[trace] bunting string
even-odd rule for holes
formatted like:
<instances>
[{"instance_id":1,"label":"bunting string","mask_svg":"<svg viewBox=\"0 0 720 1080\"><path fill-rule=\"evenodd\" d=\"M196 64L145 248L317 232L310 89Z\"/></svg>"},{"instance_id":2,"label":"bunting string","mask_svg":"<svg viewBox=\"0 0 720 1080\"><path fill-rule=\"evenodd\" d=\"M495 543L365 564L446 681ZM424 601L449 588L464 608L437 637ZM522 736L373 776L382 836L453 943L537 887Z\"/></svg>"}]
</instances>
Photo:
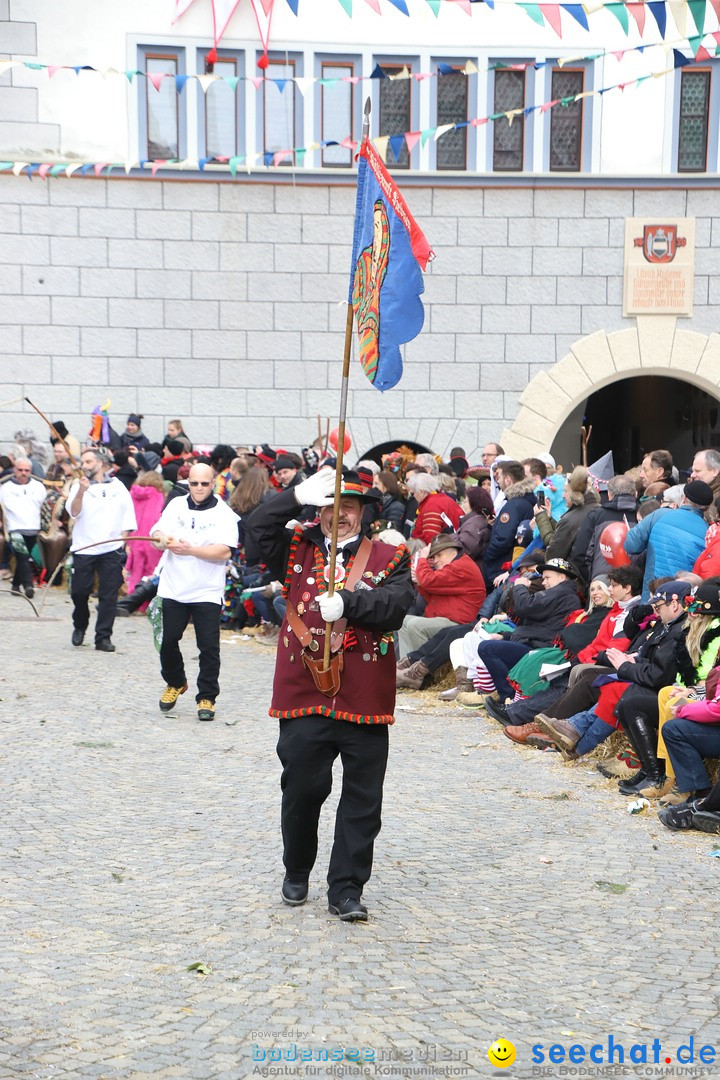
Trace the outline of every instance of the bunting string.
<instances>
[{"instance_id":1,"label":"bunting string","mask_svg":"<svg viewBox=\"0 0 720 1080\"><path fill-rule=\"evenodd\" d=\"M48 162L0 161L0 172L41 178L93 174L97 177L110 174L115 170L124 170L127 175L135 169L149 170L154 177L159 170L182 171L202 171L206 168L229 172L234 177L242 166L249 172L255 166L278 167L289 160L301 167L306 154L326 147L339 146L355 151L358 144L350 135L342 140L321 140L304 147L295 147L237 155L228 158L172 159L144 159L122 162ZM404 145L410 153L419 144L424 147L429 140L437 141L449 131L477 127L503 120L513 123L519 116L526 117L536 111L544 114L553 108L566 107L582 99L638 87L649 80L665 77L679 68L720 59L717 49L720 45L720 30L709 35L713 40L713 53L703 46L699 46L691 58L673 47L673 65L660 71L645 74L633 79L535 105L414 131L377 136L371 141L385 162L389 149L397 162Z\"/></svg>"}]
</instances>

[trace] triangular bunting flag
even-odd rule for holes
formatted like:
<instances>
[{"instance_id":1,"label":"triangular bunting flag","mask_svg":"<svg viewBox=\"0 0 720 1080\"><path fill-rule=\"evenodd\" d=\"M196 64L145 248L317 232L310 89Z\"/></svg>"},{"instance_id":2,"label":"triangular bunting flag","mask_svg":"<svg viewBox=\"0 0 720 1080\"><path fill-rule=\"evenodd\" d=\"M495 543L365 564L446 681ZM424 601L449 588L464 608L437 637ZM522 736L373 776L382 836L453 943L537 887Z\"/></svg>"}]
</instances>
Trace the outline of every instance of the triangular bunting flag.
<instances>
[{"instance_id":1,"label":"triangular bunting flag","mask_svg":"<svg viewBox=\"0 0 720 1080\"><path fill-rule=\"evenodd\" d=\"M174 15L172 21L172 25L186 12L193 2L193 0L176 0L176 6Z\"/></svg>"},{"instance_id":2,"label":"triangular bunting flag","mask_svg":"<svg viewBox=\"0 0 720 1080\"><path fill-rule=\"evenodd\" d=\"M315 81L312 77L296 77L294 81L296 86L303 97L304 97L309 87L313 86Z\"/></svg>"},{"instance_id":3,"label":"triangular bunting flag","mask_svg":"<svg viewBox=\"0 0 720 1080\"><path fill-rule=\"evenodd\" d=\"M712 8L719 21L720 19L720 0L709 0Z\"/></svg>"},{"instance_id":4,"label":"triangular bunting flag","mask_svg":"<svg viewBox=\"0 0 720 1080\"><path fill-rule=\"evenodd\" d=\"M562 33L560 9L560 4L540 4L539 7L543 15L559 37L562 38Z\"/></svg>"},{"instance_id":5,"label":"triangular bunting flag","mask_svg":"<svg viewBox=\"0 0 720 1080\"><path fill-rule=\"evenodd\" d=\"M339 0L340 4L344 9L347 15L351 17L352 15L352 0Z\"/></svg>"},{"instance_id":6,"label":"triangular bunting flag","mask_svg":"<svg viewBox=\"0 0 720 1080\"><path fill-rule=\"evenodd\" d=\"M156 91L159 91L163 79L167 77L167 73L147 73L147 79L151 82L154 87Z\"/></svg>"},{"instance_id":7,"label":"triangular bunting flag","mask_svg":"<svg viewBox=\"0 0 720 1080\"><path fill-rule=\"evenodd\" d=\"M365 0L366 4L373 9L376 13L380 15L381 11L379 3L379 0Z\"/></svg>"},{"instance_id":8,"label":"triangular bunting flag","mask_svg":"<svg viewBox=\"0 0 720 1080\"><path fill-rule=\"evenodd\" d=\"M388 136L382 136L372 140L374 147L384 163L386 161L389 138Z\"/></svg>"},{"instance_id":9,"label":"triangular bunting flag","mask_svg":"<svg viewBox=\"0 0 720 1080\"><path fill-rule=\"evenodd\" d=\"M405 135L397 135L389 137L389 144L393 154L394 159L397 163L405 146Z\"/></svg>"},{"instance_id":10,"label":"triangular bunting flag","mask_svg":"<svg viewBox=\"0 0 720 1080\"><path fill-rule=\"evenodd\" d=\"M370 76L370 79L382 79L387 78L382 68L378 63L374 69Z\"/></svg>"},{"instance_id":11,"label":"triangular bunting flag","mask_svg":"<svg viewBox=\"0 0 720 1080\"><path fill-rule=\"evenodd\" d=\"M234 178L236 175L238 165L242 163L244 159L243 156L234 156L230 158L228 165L229 165L229 171Z\"/></svg>"},{"instance_id":12,"label":"triangular bunting flag","mask_svg":"<svg viewBox=\"0 0 720 1080\"><path fill-rule=\"evenodd\" d=\"M60 162L59 164L53 165L50 170L50 175L55 177L65 170L66 166Z\"/></svg>"},{"instance_id":13,"label":"triangular bunting flag","mask_svg":"<svg viewBox=\"0 0 720 1080\"><path fill-rule=\"evenodd\" d=\"M206 94L210 85L218 80L219 77L213 74L203 74L196 77L204 93Z\"/></svg>"},{"instance_id":14,"label":"triangular bunting flag","mask_svg":"<svg viewBox=\"0 0 720 1080\"><path fill-rule=\"evenodd\" d=\"M406 0L389 0L389 2L405 15L409 17L409 12L407 7Z\"/></svg>"},{"instance_id":15,"label":"triangular bunting flag","mask_svg":"<svg viewBox=\"0 0 720 1080\"><path fill-rule=\"evenodd\" d=\"M158 159L152 163L151 171L153 178L159 169L167 165L167 160Z\"/></svg>"},{"instance_id":16,"label":"triangular bunting flag","mask_svg":"<svg viewBox=\"0 0 720 1080\"><path fill-rule=\"evenodd\" d=\"M235 11L239 4L240 0L211 0L213 19L213 38L216 49Z\"/></svg>"},{"instance_id":17,"label":"triangular bunting flag","mask_svg":"<svg viewBox=\"0 0 720 1080\"><path fill-rule=\"evenodd\" d=\"M526 12L532 20L541 26L545 26L545 20L538 4L534 3L519 3L518 6Z\"/></svg>"},{"instance_id":18,"label":"triangular bunting flag","mask_svg":"<svg viewBox=\"0 0 720 1080\"><path fill-rule=\"evenodd\" d=\"M661 38L664 38L666 27L666 10L664 0L655 0L655 2L649 2L648 7L656 22Z\"/></svg>"},{"instance_id":19,"label":"triangular bunting flag","mask_svg":"<svg viewBox=\"0 0 720 1080\"><path fill-rule=\"evenodd\" d=\"M702 40L703 35L695 35L688 38L689 45L692 52L696 60L698 59L698 52L700 48Z\"/></svg>"},{"instance_id":20,"label":"triangular bunting flag","mask_svg":"<svg viewBox=\"0 0 720 1080\"><path fill-rule=\"evenodd\" d=\"M684 56L679 50L673 49L674 68L676 69L691 64L692 60Z\"/></svg>"},{"instance_id":21,"label":"triangular bunting flag","mask_svg":"<svg viewBox=\"0 0 720 1080\"><path fill-rule=\"evenodd\" d=\"M182 93L188 78L188 75L184 74L179 74L174 76L175 80L176 90L178 93Z\"/></svg>"},{"instance_id":22,"label":"triangular bunting flag","mask_svg":"<svg viewBox=\"0 0 720 1080\"><path fill-rule=\"evenodd\" d=\"M264 81L264 77L260 76L254 76L249 78L249 80L253 85L256 90L259 90Z\"/></svg>"},{"instance_id":23,"label":"triangular bunting flag","mask_svg":"<svg viewBox=\"0 0 720 1080\"><path fill-rule=\"evenodd\" d=\"M439 138L448 131L454 129L455 125L453 123L439 126L435 130L434 137L434 141L438 141Z\"/></svg>"},{"instance_id":24,"label":"triangular bunting flag","mask_svg":"<svg viewBox=\"0 0 720 1080\"><path fill-rule=\"evenodd\" d=\"M441 4L441 0L426 0L431 9L436 17L438 16Z\"/></svg>"},{"instance_id":25,"label":"triangular bunting flag","mask_svg":"<svg viewBox=\"0 0 720 1080\"><path fill-rule=\"evenodd\" d=\"M39 167L38 172L39 177L44 180L47 174L51 167L49 163L45 164L41 164Z\"/></svg>"},{"instance_id":26,"label":"triangular bunting flag","mask_svg":"<svg viewBox=\"0 0 720 1080\"><path fill-rule=\"evenodd\" d=\"M299 0L287 0L288 4L290 7L294 15L298 16L298 6Z\"/></svg>"},{"instance_id":27,"label":"triangular bunting flag","mask_svg":"<svg viewBox=\"0 0 720 1080\"><path fill-rule=\"evenodd\" d=\"M687 5L684 0L669 0L668 6L675 22L678 31L681 38L686 38L687 10Z\"/></svg>"},{"instance_id":28,"label":"triangular bunting flag","mask_svg":"<svg viewBox=\"0 0 720 1080\"><path fill-rule=\"evenodd\" d=\"M236 92L239 81L239 76L225 76L224 80L228 85L234 94Z\"/></svg>"},{"instance_id":29,"label":"triangular bunting flag","mask_svg":"<svg viewBox=\"0 0 720 1080\"><path fill-rule=\"evenodd\" d=\"M28 163L22 162L15 162L12 171L15 176L18 177L24 168L28 167Z\"/></svg>"},{"instance_id":30,"label":"triangular bunting flag","mask_svg":"<svg viewBox=\"0 0 720 1080\"><path fill-rule=\"evenodd\" d=\"M702 46L700 46L695 54L695 58L697 62L702 62L710 60L712 58L710 53Z\"/></svg>"},{"instance_id":31,"label":"triangular bunting flag","mask_svg":"<svg viewBox=\"0 0 720 1080\"><path fill-rule=\"evenodd\" d=\"M561 8L574 18L585 30L589 29L586 12L581 4L563 4Z\"/></svg>"},{"instance_id":32,"label":"triangular bunting flag","mask_svg":"<svg viewBox=\"0 0 720 1080\"><path fill-rule=\"evenodd\" d=\"M276 85L280 93L282 94L288 81L287 79L272 79L268 80Z\"/></svg>"},{"instance_id":33,"label":"triangular bunting flag","mask_svg":"<svg viewBox=\"0 0 720 1080\"><path fill-rule=\"evenodd\" d=\"M0 76L4 75L13 68L17 66L20 66L18 62L10 60L0 60Z\"/></svg>"},{"instance_id":34,"label":"triangular bunting flag","mask_svg":"<svg viewBox=\"0 0 720 1080\"><path fill-rule=\"evenodd\" d=\"M645 23L645 2L639 2L637 3L627 3L626 7L631 16L633 17L637 25L639 33L642 35Z\"/></svg>"},{"instance_id":35,"label":"triangular bunting flag","mask_svg":"<svg viewBox=\"0 0 720 1080\"><path fill-rule=\"evenodd\" d=\"M49 65L47 69L48 73L48 78L50 79L60 70L64 67L61 65Z\"/></svg>"},{"instance_id":36,"label":"triangular bunting flag","mask_svg":"<svg viewBox=\"0 0 720 1080\"><path fill-rule=\"evenodd\" d=\"M477 66L473 60L470 59L465 62L464 71L466 75L476 74L480 71ZM717 1L720 2L720 0Z\"/></svg>"},{"instance_id":37,"label":"triangular bunting flag","mask_svg":"<svg viewBox=\"0 0 720 1080\"><path fill-rule=\"evenodd\" d=\"M272 13L273 8L274 4L274 0L261 0L262 5L263 9L265 15L269 17Z\"/></svg>"},{"instance_id":38,"label":"triangular bunting flag","mask_svg":"<svg viewBox=\"0 0 720 1080\"><path fill-rule=\"evenodd\" d=\"M437 71L440 76L445 75L454 75L456 72L456 68L449 64L442 62L438 62L437 67Z\"/></svg>"},{"instance_id":39,"label":"triangular bunting flag","mask_svg":"<svg viewBox=\"0 0 720 1080\"><path fill-rule=\"evenodd\" d=\"M407 132L404 137L409 153L411 153L420 139L420 131L414 132Z\"/></svg>"},{"instance_id":40,"label":"triangular bunting flag","mask_svg":"<svg viewBox=\"0 0 720 1080\"><path fill-rule=\"evenodd\" d=\"M698 32L702 36L704 31L704 27L706 6L706 0L689 0L688 5L694 22Z\"/></svg>"},{"instance_id":41,"label":"triangular bunting flag","mask_svg":"<svg viewBox=\"0 0 720 1080\"><path fill-rule=\"evenodd\" d=\"M629 29L629 21L627 11L624 3L613 2L606 5L606 10L610 11L617 18L625 33L627 36Z\"/></svg>"}]
</instances>

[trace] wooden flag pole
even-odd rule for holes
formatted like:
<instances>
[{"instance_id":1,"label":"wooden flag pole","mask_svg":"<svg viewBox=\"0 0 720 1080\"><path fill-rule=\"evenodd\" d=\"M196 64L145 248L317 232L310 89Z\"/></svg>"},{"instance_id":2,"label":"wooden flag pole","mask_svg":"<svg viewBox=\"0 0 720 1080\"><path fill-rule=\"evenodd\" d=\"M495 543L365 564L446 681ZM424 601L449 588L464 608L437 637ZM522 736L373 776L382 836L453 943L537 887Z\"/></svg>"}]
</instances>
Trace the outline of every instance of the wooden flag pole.
<instances>
[{"instance_id":1,"label":"wooden flag pole","mask_svg":"<svg viewBox=\"0 0 720 1080\"><path fill-rule=\"evenodd\" d=\"M64 448L75 471L76 475L80 473L80 465L70 450L64 438L59 433L53 424L44 414L28 397L23 398L40 416L48 426L53 434L60 442Z\"/></svg>"},{"instance_id":2,"label":"wooden flag pole","mask_svg":"<svg viewBox=\"0 0 720 1080\"><path fill-rule=\"evenodd\" d=\"M339 417L335 484L329 565L328 595L333 596L335 589L335 573L336 567L339 507L341 492L348 390L354 314L352 303L348 303L346 323ZM323 668L327 671L330 666L332 622L325 623L324 661ZM364 106L363 129L363 141L369 137L371 103L368 97Z\"/></svg>"}]
</instances>

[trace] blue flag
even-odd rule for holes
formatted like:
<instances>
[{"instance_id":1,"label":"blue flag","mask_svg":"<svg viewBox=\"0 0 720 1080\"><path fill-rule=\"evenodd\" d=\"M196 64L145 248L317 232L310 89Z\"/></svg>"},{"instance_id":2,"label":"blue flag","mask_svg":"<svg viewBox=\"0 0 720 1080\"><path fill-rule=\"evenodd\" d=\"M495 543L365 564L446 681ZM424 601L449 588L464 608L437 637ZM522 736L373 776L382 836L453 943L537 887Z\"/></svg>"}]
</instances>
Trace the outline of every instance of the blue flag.
<instances>
[{"instance_id":1,"label":"blue flag","mask_svg":"<svg viewBox=\"0 0 720 1080\"><path fill-rule=\"evenodd\" d=\"M359 152L358 183L348 303L353 306L359 342L361 364L366 375L377 389L384 391L396 385L402 376L402 359L399 346L413 339L421 330L424 320L424 310L420 295L424 290L422 275L433 253L425 237L412 217L402 196L372 144L366 139Z\"/></svg>"}]
</instances>

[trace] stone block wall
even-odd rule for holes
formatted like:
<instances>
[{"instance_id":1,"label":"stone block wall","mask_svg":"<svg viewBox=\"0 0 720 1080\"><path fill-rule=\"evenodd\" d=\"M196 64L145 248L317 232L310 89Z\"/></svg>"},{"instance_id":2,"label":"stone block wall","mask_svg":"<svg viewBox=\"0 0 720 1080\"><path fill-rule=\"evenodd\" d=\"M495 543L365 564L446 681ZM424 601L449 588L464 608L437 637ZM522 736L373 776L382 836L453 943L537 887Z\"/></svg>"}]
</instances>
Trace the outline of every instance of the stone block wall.
<instances>
[{"instance_id":1,"label":"stone block wall","mask_svg":"<svg viewBox=\"0 0 720 1080\"><path fill-rule=\"evenodd\" d=\"M319 175L310 184L245 177L232 181L77 177L42 180L0 175L0 366L3 402L25 395L80 437L88 430L91 410L110 397L112 423L121 431L128 411L141 411L148 436L161 437L167 420L179 415L195 442L270 442L296 449L317 433L317 415L334 421L338 412L355 188L330 185ZM437 254L425 278L426 327L405 350L405 374L398 387L382 395L370 386L354 362L349 399L349 429L359 452L388 439L414 439L442 452L459 442L471 454L512 424L528 381L563 358L578 340L601 330L610 333L636 324L622 316L623 239L625 217L672 214L697 218L695 315L681 324L704 335L716 330L720 280L720 213L716 189L603 187L567 179L562 187L540 178L531 186L405 186L407 201ZM0 443L8 442L19 427L39 427L27 405L0 408Z\"/></svg>"}]
</instances>

